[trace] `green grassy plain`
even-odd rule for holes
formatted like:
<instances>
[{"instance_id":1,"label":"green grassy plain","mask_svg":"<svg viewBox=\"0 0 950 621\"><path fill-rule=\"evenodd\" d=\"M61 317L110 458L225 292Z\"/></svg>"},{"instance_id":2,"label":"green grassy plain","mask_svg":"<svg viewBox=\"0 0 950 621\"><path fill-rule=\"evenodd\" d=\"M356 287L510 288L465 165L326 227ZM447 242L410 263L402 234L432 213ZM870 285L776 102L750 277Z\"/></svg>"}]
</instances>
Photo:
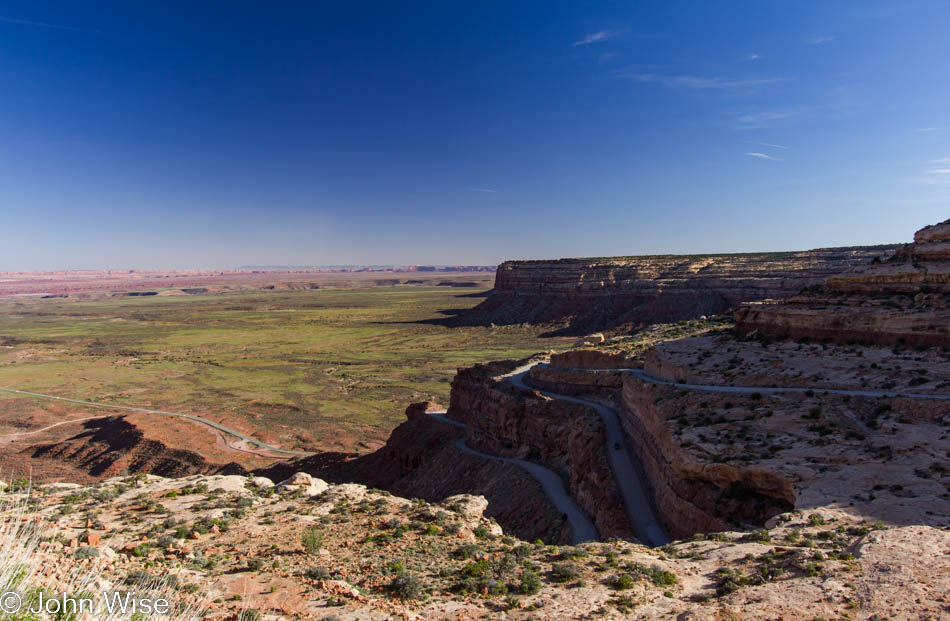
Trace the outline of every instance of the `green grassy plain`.
<instances>
[{"instance_id":1,"label":"green grassy plain","mask_svg":"<svg viewBox=\"0 0 950 621\"><path fill-rule=\"evenodd\" d=\"M0 300L0 386L73 398L243 419L289 448L358 449L379 444L402 419L406 404L426 398L447 403L450 381L457 367L494 359L519 357L568 344L570 339L538 338L541 330L529 327L476 327L452 328L416 322L440 317L439 310L470 308L483 298L466 295L482 290L427 286L404 286L357 289L224 293L205 295L90 300L7 298Z\"/></svg>"}]
</instances>

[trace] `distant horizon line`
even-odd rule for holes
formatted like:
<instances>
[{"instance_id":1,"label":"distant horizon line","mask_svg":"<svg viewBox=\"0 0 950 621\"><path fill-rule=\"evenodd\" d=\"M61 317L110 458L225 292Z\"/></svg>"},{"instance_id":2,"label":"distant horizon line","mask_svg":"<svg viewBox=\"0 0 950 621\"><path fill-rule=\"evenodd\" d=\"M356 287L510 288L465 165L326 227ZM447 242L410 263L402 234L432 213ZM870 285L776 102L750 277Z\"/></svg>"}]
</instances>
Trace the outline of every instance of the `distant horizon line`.
<instances>
[{"instance_id":1,"label":"distant horizon line","mask_svg":"<svg viewBox=\"0 0 950 621\"><path fill-rule=\"evenodd\" d=\"M448 263L410 264L337 264L315 265L245 265L226 267L190 267L168 268L153 267L133 268L126 267L98 268L62 268L44 269L40 268L0 270L0 274L76 272L116 272L120 273L191 272L235 272L256 270L261 271L313 271L336 272L375 271L422 272L453 272L494 270L503 263L523 261L527 262L573 260L593 260L619 258L662 256L713 256L746 255L843 250L859 248L872 249L896 249L908 243L907 241L875 244L857 244L841 246L827 246L803 249L767 250L727 252L675 252L615 255L587 256L570 256L535 258L506 259L497 263L475 264Z\"/></svg>"}]
</instances>

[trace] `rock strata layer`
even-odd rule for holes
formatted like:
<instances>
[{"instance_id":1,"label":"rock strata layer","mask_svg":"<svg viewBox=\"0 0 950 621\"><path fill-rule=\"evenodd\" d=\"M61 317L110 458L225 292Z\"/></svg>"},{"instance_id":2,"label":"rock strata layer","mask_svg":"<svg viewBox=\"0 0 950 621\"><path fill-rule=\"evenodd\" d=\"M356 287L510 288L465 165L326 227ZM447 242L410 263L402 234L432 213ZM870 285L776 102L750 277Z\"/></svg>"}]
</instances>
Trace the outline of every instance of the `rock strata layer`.
<instances>
[{"instance_id":1,"label":"rock strata layer","mask_svg":"<svg viewBox=\"0 0 950 621\"><path fill-rule=\"evenodd\" d=\"M628 439L642 463L660 519L674 538L686 538L698 532L711 532L760 525L772 516L795 507L796 495L791 483L783 476L766 469L697 460L682 450L665 419L667 413L658 405L666 388L646 383L632 376L626 376L623 381L620 415Z\"/></svg>"},{"instance_id":2,"label":"rock strata layer","mask_svg":"<svg viewBox=\"0 0 950 621\"><path fill-rule=\"evenodd\" d=\"M736 312L737 327L742 334L765 334L774 336L887 345L950 346L950 219L939 224L926 227L915 234L914 242L903 247L886 260L873 260L848 271L828 278L823 284L790 298L781 304L749 304Z\"/></svg>"},{"instance_id":3,"label":"rock strata layer","mask_svg":"<svg viewBox=\"0 0 950 621\"><path fill-rule=\"evenodd\" d=\"M520 458L539 463L566 476L570 493L593 519L602 537L633 538L633 533L625 513L622 497L603 449L606 440L602 422L595 412L585 407L545 398L535 393L525 394L502 382L499 377L513 365L478 365L467 369L460 369L453 381L449 416L467 424L468 443L473 447L492 454Z\"/></svg>"},{"instance_id":4,"label":"rock strata layer","mask_svg":"<svg viewBox=\"0 0 950 621\"><path fill-rule=\"evenodd\" d=\"M813 250L798 252L710 255L676 255L504 262L497 269L494 289L487 300L452 321L461 325L474 325L531 323L560 325L564 334L586 334L591 331L635 327L721 313L743 302L773 298L781 300L874 257L892 252L899 246L864 246Z\"/></svg>"}]
</instances>

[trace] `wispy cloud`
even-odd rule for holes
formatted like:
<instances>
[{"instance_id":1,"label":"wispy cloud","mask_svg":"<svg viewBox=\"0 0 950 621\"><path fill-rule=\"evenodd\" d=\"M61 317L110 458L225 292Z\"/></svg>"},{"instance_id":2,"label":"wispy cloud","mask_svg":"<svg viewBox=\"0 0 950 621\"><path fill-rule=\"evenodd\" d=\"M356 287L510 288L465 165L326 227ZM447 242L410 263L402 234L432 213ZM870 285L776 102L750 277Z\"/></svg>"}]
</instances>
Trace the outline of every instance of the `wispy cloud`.
<instances>
[{"instance_id":1,"label":"wispy cloud","mask_svg":"<svg viewBox=\"0 0 950 621\"><path fill-rule=\"evenodd\" d=\"M668 75L649 73L639 73L621 72L617 75L644 83L655 83L672 88L707 89L726 89L761 86L786 81L787 78L776 77L768 78L736 79L729 78L681 75Z\"/></svg>"},{"instance_id":2,"label":"wispy cloud","mask_svg":"<svg viewBox=\"0 0 950 621\"><path fill-rule=\"evenodd\" d=\"M0 16L0 22L5 23L30 26L60 30L93 34L102 34L102 31L79 28L36 21L13 18Z\"/></svg>"},{"instance_id":3,"label":"wispy cloud","mask_svg":"<svg viewBox=\"0 0 950 621\"><path fill-rule=\"evenodd\" d=\"M783 145L771 143L753 141L749 144L754 144L762 146L781 149L790 151L791 147Z\"/></svg>"},{"instance_id":4,"label":"wispy cloud","mask_svg":"<svg viewBox=\"0 0 950 621\"><path fill-rule=\"evenodd\" d=\"M623 29L619 30L603 30L592 33L573 43L573 46L579 46L605 42L615 38L625 33L629 29Z\"/></svg>"},{"instance_id":5,"label":"wispy cloud","mask_svg":"<svg viewBox=\"0 0 950 621\"><path fill-rule=\"evenodd\" d=\"M473 192L490 193L497 193L500 191L499 190L487 188L469 188L469 191Z\"/></svg>"},{"instance_id":6,"label":"wispy cloud","mask_svg":"<svg viewBox=\"0 0 950 621\"><path fill-rule=\"evenodd\" d=\"M760 59L760 55L757 53L751 53L746 56L746 60L751 61L752 61Z\"/></svg>"},{"instance_id":7,"label":"wispy cloud","mask_svg":"<svg viewBox=\"0 0 950 621\"><path fill-rule=\"evenodd\" d=\"M763 153L757 152L748 152L744 155L756 158L761 159L773 161L785 161L781 158L777 158Z\"/></svg>"},{"instance_id":8,"label":"wispy cloud","mask_svg":"<svg viewBox=\"0 0 950 621\"><path fill-rule=\"evenodd\" d=\"M806 44L811 45L818 45L836 40L838 36L832 35L827 35L823 36L818 36L812 37L806 40Z\"/></svg>"},{"instance_id":9,"label":"wispy cloud","mask_svg":"<svg viewBox=\"0 0 950 621\"><path fill-rule=\"evenodd\" d=\"M756 129L768 127L776 122L795 117L804 113L806 109L803 107L789 107L744 114L737 117L735 129Z\"/></svg>"},{"instance_id":10,"label":"wispy cloud","mask_svg":"<svg viewBox=\"0 0 950 621\"><path fill-rule=\"evenodd\" d=\"M917 128L916 131L919 132L935 132L940 131L944 129L943 127L924 127L920 128Z\"/></svg>"},{"instance_id":11,"label":"wispy cloud","mask_svg":"<svg viewBox=\"0 0 950 621\"><path fill-rule=\"evenodd\" d=\"M902 181L915 184L944 187L950 187L950 157L929 160L930 168L926 170L921 174L917 176L903 178Z\"/></svg>"}]
</instances>

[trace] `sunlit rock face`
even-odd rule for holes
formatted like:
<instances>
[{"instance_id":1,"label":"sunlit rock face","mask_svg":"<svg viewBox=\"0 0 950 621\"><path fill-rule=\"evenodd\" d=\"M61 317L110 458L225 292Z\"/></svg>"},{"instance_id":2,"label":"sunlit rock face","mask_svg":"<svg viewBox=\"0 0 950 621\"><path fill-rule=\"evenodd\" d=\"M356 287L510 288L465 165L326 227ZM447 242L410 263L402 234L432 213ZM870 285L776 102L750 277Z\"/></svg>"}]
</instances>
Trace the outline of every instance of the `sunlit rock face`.
<instances>
[{"instance_id":1,"label":"sunlit rock face","mask_svg":"<svg viewBox=\"0 0 950 621\"><path fill-rule=\"evenodd\" d=\"M914 241L899 249L890 257L871 261L829 278L821 285L790 298L781 304L748 305L736 312L737 328L746 335L755 333L775 336L890 345L950 346L950 220L923 228L915 234Z\"/></svg>"},{"instance_id":2,"label":"sunlit rock face","mask_svg":"<svg viewBox=\"0 0 950 621\"><path fill-rule=\"evenodd\" d=\"M465 325L534 323L558 325L565 334L587 334L592 331L641 326L721 313L742 302L786 298L875 257L892 253L898 246L875 246L826 249L797 252L714 255L677 255L505 262L498 267L494 289L488 299L453 321Z\"/></svg>"}]
</instances>

